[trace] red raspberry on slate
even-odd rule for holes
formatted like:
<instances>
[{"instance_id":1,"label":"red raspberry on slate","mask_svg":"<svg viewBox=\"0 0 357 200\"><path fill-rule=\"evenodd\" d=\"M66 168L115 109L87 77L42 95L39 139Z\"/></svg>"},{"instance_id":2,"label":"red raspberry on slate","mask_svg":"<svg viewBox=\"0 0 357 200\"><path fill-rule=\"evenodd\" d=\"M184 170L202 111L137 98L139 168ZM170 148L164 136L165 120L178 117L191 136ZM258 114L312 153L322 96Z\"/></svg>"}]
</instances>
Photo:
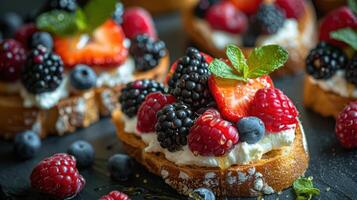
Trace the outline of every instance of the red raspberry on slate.
<instances>
[{"instance_id":1,"label":"red raspberry on slate","mask_svg":"<svg viewBox=\"0 0 357 200\"><path fill-rule=\"evenodd\" d=\"M208 109L196 120L194 124L191 128L188 137L188 144L190 149L195 155L210 156L222 156L230 151L238 141L239 138L237 129L229 122L222 119L220 114L217 110L213 109Z\"/></svg>"},{"instance_id":2,"label":"red raspberry on slate","mask_svg":"<svg viewBox=\"0 0 357 200\"><path fill-rule=\"evenodd\" d=\"M11 82L19 79L22 69L25 63L26 58L26 54L25 50L21 44L15 40L11 39L6 39L0 43L0 81L2 81Z\"/></svg>"},{"instance_id":3,"label":"red raspberry on slate","mask_svg":"<svg viewBox=\"0 0 357 200\"><path fill-rule=\"evenodd\" d=\"M20 42L23 46L27 48L28 46L29 41L34 33L38 31L38 30L35 25L36 24L30 23L22 26L16 31L15 36L16 40Z\"/></svg>"},{"instance_id":4,"label":"red raspberry on slate","mask_svg":"<svg viewBox=\"0 0 357 200\"><path fill-rule=\"evenodd\" d=\"M125 11L123 15L123 22L122 26L125 34L128 38L132 39L136 37L137 35L142 34L146 34L152 38L156 40L157 36L154 24L151 15L145 10L141 8L137 7L133 7L131 8L125 9Z\"/></svg>"},{"instance_id":5,"label":"red raspberry on slate","mask_svg":"<svg viewBox=\"0 0 357 200\"><path fill-rule=\"evenodd\" d=\"M79 193L83 189L85 185L85 180L79 173L76 167L76 161L74 157L70 155L64 153L60 153L44 159L40 162L33 170L30 177L31 182L31 186L39 191L61 199L72 197Z\"/></svg>"},{"instance_id":6,"label":"red raspberry on slate","mask_svg":"<svg viewBox=\"0 0 357 200\"><path fill-rule=\"evenodd\" d=\"M143 133L151 132L155 131L155 125L157 121L157 119L156 115L158 111L162 109L165 105L173 103L177 100L171 95L166 95L160 92L156 92L154 93L150 93L150 94L146 96L145 100L141 105L138 110L138 114L137 115L138 119L137 126L137 130Z\"/></svg>"},{"instance_id":7,"label":"red raspberry on slate","mask_svg":"<svg viewBox=\"0 0 357 200\"><path fill-rule=\"evenodd\" d=\"M283 92L278 89L274 88L268 88L266 89L261 89L257 91L251 104L249 112L250 116L255 116L261 119L264 123L267 131L274 132L278 132L284 130L286 130L290 128L298 122L297 120L298 112L296 108L292 102Z\"/></svg>"},{"instance_id":8,"label":"red raspberry on slate","mask_svg":"<svg viewBox=\"0 0 357 200\"><path fill-rule=\"evenodd\" d=\"M278 5L283 11L284 9L287 18L292 18L299 19L304 13L305 8L304 4L304 0L276 0L276 5Z\"/></svg>"},{"instance_id":9,"label":"red raspberry on slate","mask_svg":"<svg viewBox=\"0 0 357 200\"><path fill-rule=\"evenodd\" d=\"M319 38L320 40L328 42L330 44L338 46L342 48L346 46L345 43L338 41L335 40L330 37L330 33L339 30L337 29L348 28L357 29L357 16L346 6L344 6L332 11L322 19L320 26L319 33L320 33Z\"/></svg>"},{"instance_id":10,"label":"red raspberry on slate","mask_svg":"<svg viewBox=\"0 0 357 200\"><path fill-rule=\"evenodd\" d=\"M99 200L130 200L130 198L124 193L114 190L115 191L112 191L108 194L101 197Z\"/></svg>"},{"instance_id":11,"label":"red raspberry on slate","mask_svg":"<svg viewBox=\"0 0 357 200\"><path fill-rule=\"evenodd\" d=\"M223 30L232 33L240 33L245 31L247 27L248 21L246 15L238 10L230 1L222 1L210 7L205 17L207 21L208 21L212 28L219 30Z\"/></svg>"},{"instance_id":12,"label":"red raspberry on slate","mask_svg":"<svg viewBox=\"0 0 357 200\"><path fill-rule=\"evenodd\" d=\"M337 138L343 147L348 148L357 148L357 101L349 103L342 111L341 111L337 119L336 124L335 130Z\"/></svg>"}]
</instances>

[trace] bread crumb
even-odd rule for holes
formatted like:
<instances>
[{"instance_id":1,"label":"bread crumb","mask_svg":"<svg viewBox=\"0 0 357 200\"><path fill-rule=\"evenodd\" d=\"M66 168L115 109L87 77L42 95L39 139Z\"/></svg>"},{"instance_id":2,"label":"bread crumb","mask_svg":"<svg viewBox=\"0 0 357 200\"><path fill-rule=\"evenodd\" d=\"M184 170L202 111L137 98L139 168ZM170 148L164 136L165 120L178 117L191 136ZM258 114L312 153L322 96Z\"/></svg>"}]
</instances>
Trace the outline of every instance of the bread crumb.
<instances>
[{"instance_id":1,"label":"bread crumb","mask_svg":"<svg viewBox=\"0 0 357 200\"><path fill-rule=\"evenodd\" d=\"M328 192L332 189L329 187L328 187L326 188L326 192Z\"/></svg>"}]
</instances>

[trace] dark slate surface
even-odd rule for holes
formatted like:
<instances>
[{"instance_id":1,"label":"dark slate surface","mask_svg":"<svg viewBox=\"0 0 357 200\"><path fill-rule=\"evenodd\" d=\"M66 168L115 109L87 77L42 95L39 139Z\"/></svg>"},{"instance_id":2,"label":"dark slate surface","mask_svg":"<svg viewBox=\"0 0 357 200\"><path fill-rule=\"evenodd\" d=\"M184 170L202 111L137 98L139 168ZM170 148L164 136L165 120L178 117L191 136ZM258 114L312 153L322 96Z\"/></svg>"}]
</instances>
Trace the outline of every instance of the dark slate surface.
<instances>
[{"instance_id":1,"label":"dark slate surface","mask_svg":"<svg viewBox=\"0 0 357 200\"><path fill-rule=\"evenodd\" d=\"M111 180L106 169L106 160L112 155L122 151L120 142L116 139L114 126L108 118L103 120L86 129L80 130L75 133L62 137L52 137L45 140L40 153L36 158L26 161L20 161L12 154L12 142L0 141L0 199L20 199L24 200L45 199L50 199L31 190L29 186L29 176L34 165L43 158L58 152L65 152L68 145L79 139L85 139L92 143L96 150L96 160L94 166L90 169L80 171L88 182L85 188L74 200L94 200L112 190L117 189L124 191L131 195L133 199L182 199L159 178L149 173L138 164L134 169L135 173L128 182L116 182ZM324 200L333 199L349 200L357 198L357 150L349 151L343 149L338 145L334 133L334 120L330 118L324 118L302 107L302 75L275 80L276 86L280 87L296 104L300 111L302 121L307 136L310 154L310 165L306 175L314 177L314 183L321 191L321 196L316 198ZM179 15L173 14L157 18L155 21L160 33L161 38L166 41L172 59L176 59L183 54L187 42L180 23ZM28 8L39 6L39 1L27 1L17 0L7 1L1 0L0 13L9 10L25 13ZM264 197L264 199L295 199L294 193L289 189L281 193Z\"/></svg>"}]
</instances>

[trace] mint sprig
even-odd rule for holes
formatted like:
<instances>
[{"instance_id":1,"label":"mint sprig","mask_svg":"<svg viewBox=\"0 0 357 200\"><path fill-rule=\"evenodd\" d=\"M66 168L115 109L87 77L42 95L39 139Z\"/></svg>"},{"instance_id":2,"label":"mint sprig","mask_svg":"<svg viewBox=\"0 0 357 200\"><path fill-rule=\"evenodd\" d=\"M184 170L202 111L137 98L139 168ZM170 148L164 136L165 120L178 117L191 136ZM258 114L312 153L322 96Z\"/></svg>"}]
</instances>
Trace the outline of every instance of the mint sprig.
<instances>
[{"instance_id":1,"label":"mint sprig","mask_svg":"<svg viewBox=\"0 0 357 200\"><path fill-rule=\"evenodd\" d=\"M355 0L348 0L348 5L351 10L356 14L357 14L357 1Z\"/></svg>"},{"instance_id":2,"label":"mint sprig","mask_svg":"<svg viewBox=\"0 0 357 200\"><path fill-rule=\"evenodd\" d=\"M270 73L284 65L288 58L288 52L280 46L276 45L268 45L257 48L255 48L246 60L243 53L237 46L233 45L228 45L226 49L226 54L229 60L233 67L231 67L227 64L221 60L215 59L210 63L209 68L212 74L222 78L230 79L239 80L247 82L249 79L253 79Z\"/></svg>"},{"instance_id":3,"label":"mint sprig","mask_svg":"<svg viewBox=\"0 0 357 200\"><path fill-rule=\"evenodd\" d=\"M295 180L293 184L293 188L297 197L296 199L299 200L311 200L314 195L320 195L320 191L319 189L314 187L312 182L313 178L311 177L306 178L304 177L300 177L299 179Z\"/></svg>"},{"instance_id":4,"label":"mint sprig","mask_svg":"<svg viewBox=\"0 0 357 200\"><path fill-rule=\"evenodd\" d=\"M118 1L116 0L90 0L86 5L83 10L85 15L87 19L88 27L88 31L90 32L100 25L112 15L115 9L115 6Z\"/></svg>"},{"instance_id":5,"label":"mint sprig","mask_svg":"<svg viewBox=\"0 0 357 200\"><path fill-rule=\"evenodd\" d=\"M349 28L344 28L330 33L330 35L333 39L344 42L345 43L352 47L355 50L357 50L357 30L356 30Z\"/></svg>"}]
</instances>

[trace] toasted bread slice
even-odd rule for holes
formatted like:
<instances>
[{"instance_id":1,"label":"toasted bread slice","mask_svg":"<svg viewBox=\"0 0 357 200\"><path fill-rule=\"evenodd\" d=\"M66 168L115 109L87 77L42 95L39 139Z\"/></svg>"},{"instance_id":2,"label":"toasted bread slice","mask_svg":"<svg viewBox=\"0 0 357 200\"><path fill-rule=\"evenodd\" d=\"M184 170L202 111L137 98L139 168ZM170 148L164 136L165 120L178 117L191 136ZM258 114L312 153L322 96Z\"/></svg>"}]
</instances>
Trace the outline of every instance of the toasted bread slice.
<instances>
[{"instance_id":1,"label":"toasted bread slice","mask_svg":"<svg viewBox=\"0 0 357 200\"><path fill-rule=\"evenodd\" d=\"M263 194L270 194L274 192L280 191L291 186L294 180L303 175L308 166L309 157L305 138L301 123L296 130L296 136L294 142L291 147L286 147L266 153L261 160L252 162L245 165L238 165L232 166L227 169L209 167L187 166L178 166L166 159L162 153L149 153L144 151L146 145L139 137L134 134L124 132L124 124L121 118L122 113L119 109L113 112L112 117L117 129L117 134L122 142L126 152L144 166L151 172L163 178L167 184L176 189L178 193L186 195L192 190L201 187L211 188L217 196L226 197L230 197L257 196Z\"/></svg>"},{"instance_id":2,"label":"toasted bread slice","mask_svg":"<svg viewBox=\"0 0 357 200\"><path fill-rule=\"evenodd\" d=\"M355 99L357 98L347 98L339 95L332 92L323 90L321 87L316 84L314 84L313 80L310 76L306 76L304 82L304 105L325 117L335 117L335 119L338 115L349 102L357 100Z\"/></svg>"},{"instance_id":3,"label":"toasted bread slice","mask_svg":"<svg viewBox=\"0 0 357 200\"><path fill-rule=\"evenodd\" d=\"M146 9L150 12L154 14L158 14L172 11L182 9L187 7L191 7L193 5L197 4L198 0L148 0L122 0L122 1L126 7L137 6L138 6L142 7Z\"/></svg>"},{"instance_id":4,"label":"toasted bread slice","mask_svg":"<svg viewBox=\"0 0 357 200\"><path fill-rule=\"evenodd\" d=\"M299 28L299 39L300 37L299 45L295 47L288 47L287 49L289 53L289 58L285 65L285 67L281 68L273 73L272 76L281 76L286 74L293 75L303 70L304 64L305 59L310 49L315 45L317 37L316 35L315 26L316 18L315 14L314 9L311 3L307 2L305 4L305 14L300 18L298 22ZM215 57L220 57L218 58L226 57L225 53L225 49L221 49L216 47L213 41L212 34L213 30L207 22L194 16L193 7L183 10L182 17L184 28L187 32L190 38L199 48ZM252 50L254 48L243 47L239 47L247 57Z\"/></svg>"},{"instance_id":5,"label":"toasted bread slice","mask_svg":"<svg viewBox=\"0 0 357 200\"><path fill-rule=\"evenodd\" d=\"M119 90L123 86L119 85L113 88L105 87L94 89L73 95L65 99L63 99L55 106L47 110L43 109L39 109L35 107L27 108L23 106L23 100L19 94L0 94L0 138L10 139L14 137L16 133L26 130L35 130L43 138L49 135L62 135L66 133L75 131L78 128L85 128L97 121L98 121L101 115L108 115L116 108L118 100L117 101ZM166 74L169 63L169 56L165 56L161 60L159 65L150 71L133 74L135 79L155 79L159 81L163 80Z\"/></svg>"}]
</instances>

